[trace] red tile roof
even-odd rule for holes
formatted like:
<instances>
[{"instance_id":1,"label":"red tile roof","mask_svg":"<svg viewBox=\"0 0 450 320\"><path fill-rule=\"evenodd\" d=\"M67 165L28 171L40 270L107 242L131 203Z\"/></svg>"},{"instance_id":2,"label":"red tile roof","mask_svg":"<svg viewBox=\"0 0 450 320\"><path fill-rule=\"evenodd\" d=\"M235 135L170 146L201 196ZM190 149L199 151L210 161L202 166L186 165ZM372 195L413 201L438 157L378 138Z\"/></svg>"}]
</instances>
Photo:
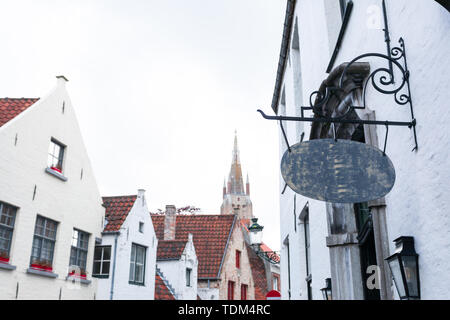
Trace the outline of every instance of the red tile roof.
<instances>
[{"instance_id":1,"label":"red tile roof","mask_svg":"<svg viewBox=\"0 0 450 320\"><path fill-rule=\"evenodd\" d=\"M159 240L158 242L157 253L157 260L178 260L180 259L185 247L187 242L184 240Z\"/></svg>"},{"instance_id":2,"label":"red tile roof","mask_svg":"<svg viewBox=\"0 0 450 320\"><path fill-rule=\"evenodd\" d=\"M246 245L248 255L255 289L255 300L266 300L266 295L268 291L268 285L265 268L265 265L263 261L254 251L250 246Z\"/></svg>"},{"instance_id":3,"label":"red tile roof","mask_svg":"<svg viewBox=\"0 0 450 320\"><path fill-rule=\"evenodd\" d=\"M266 245L265 243L261 243L260 248L263 251L268 253L268 255L272 260L276 262L280 262L280 256L274 252L273 252L271 248Z\"/></svg>"},{"instance_id":4,"label":"red tile roof","mask_svg":"<svg viewBox=\"0 0 450 320\"><path fill-rule=\"evenodd\" d=\"M155 293L154 300L175 300L175 298L173 294L166 285L160 274L156 271L155 278Z\"/></svg>"},{"instance_id":5,"label":"red tile roof","mask_svg":"<svg viewBox=\"0 0 450 320\"><path fill-rule=\"evenodd\" d=\"M104 232L118 231L122 225L125 220L135 201L137 197L136 195L131 195L129 196L121 196L107 197L103 197L103 203L106 209L105 218L107 219L107 223L104 229Z\"/></svg>"},{"instance_id":6,"label":"red tile roof","mask_svg":"<svg viewBox=\"0 0 450 320\"><path fill-rule=\"evenodd\" d=\"M17 116L18 115L39 100L39 98L0 98L0 127Z\"/></svg>"},{"instance_id":7,"label":"red tile roof","mask_svg":"<svg viewBox=\"0 0 450 320\"><path fill-rule=\"evenodd\" d=\"M220 269L230 235L232 231L236 217L235 215L207 215L199 214L197 215L176 215L176 223L175 240L182 240L187 241L189 232L193 234L193 240L196 253L198 260L198 278L219 278ZM164 215L159 215L151 214L152 219L156 234L159 240L164 239Z\"/></svg>"}]
</instances>

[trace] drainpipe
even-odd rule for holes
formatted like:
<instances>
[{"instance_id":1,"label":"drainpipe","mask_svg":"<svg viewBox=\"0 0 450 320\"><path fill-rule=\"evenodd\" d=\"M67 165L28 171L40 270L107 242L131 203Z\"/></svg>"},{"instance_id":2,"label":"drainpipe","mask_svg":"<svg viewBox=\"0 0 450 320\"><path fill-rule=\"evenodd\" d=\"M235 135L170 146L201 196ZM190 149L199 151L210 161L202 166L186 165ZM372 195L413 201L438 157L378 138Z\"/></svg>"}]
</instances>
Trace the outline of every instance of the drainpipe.
<instances>
[{"instance_id":1,"label":"drainpipe","mask_svg":"<svg viewBox=\"0 0 450 320\"><path fill-rule=\"evenodd\" d=\"M118 232L115 234L114 245L114 251L113 266L111 280L110 301L111 300L113 300L114 289L115 271L116 262L117 246L117 241L119 233Z\"/></svg>"}]
</instances>

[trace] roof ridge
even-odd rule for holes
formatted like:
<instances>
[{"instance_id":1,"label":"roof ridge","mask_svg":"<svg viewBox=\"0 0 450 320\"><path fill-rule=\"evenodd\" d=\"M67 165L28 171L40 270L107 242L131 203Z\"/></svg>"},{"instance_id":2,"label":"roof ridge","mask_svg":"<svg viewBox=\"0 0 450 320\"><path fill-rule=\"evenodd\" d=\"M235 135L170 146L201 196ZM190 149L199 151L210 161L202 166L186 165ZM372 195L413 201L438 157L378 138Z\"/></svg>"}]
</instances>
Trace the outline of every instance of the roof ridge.
<instances>
[{"instance_id":1,"label":"roof ridge","mask_svg":"<svg viewBox=\"0 0 450 320\"><path fill-rule=\"evenodd\" d=\"M0 98L1 99L16 100L36 100L41 98L39 97L31 98L27 98L23 97L19 98L3 97L5 98Z\"/></svg>"},{"instance_id":2,"label":"roof ridge","mask_svg":"<svg viewBox=\"0 0 450 320\"><path fill-rule=\"evenodd\" d=\"M123 195L119 196L102 196L103 199L108 198L118 198L133 197L137 197L137 195Z\"/></svg>"}]
</instances>

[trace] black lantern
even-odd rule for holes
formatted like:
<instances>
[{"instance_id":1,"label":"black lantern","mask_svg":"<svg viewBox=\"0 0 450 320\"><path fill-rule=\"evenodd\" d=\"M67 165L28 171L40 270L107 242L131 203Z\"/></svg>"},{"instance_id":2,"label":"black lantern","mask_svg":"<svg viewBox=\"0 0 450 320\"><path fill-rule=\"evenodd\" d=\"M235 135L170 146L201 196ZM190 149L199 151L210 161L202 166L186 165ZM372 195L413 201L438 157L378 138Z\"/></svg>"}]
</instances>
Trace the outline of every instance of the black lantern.
<instances>
[{"instance_id":1,"label":"black lantern","mask_svg":"<svg viewBox=\"0 0 450 320\"><path fill-rule=\"evenodd\" d=\"M255 218L252 218L252 225L247 229L249 230L250 244L255 247L259 247L259 246L262 242L262 231L264 227L258 224L257 221L259 219Z\"/></svg>"},{"instance_id":2,"label":"black lantern","mask_svg":"<svg viewBox=\"0 0 450 320\"><path fill-rule=\"evenodd\" d=\"M324 288L320 289L322 292L324 301L325 300L332 300L332 293L331 278L326 278L325 280L326 286Z\"/></svg>"},{"instance_id":3,"label":"black lantern","mask_svg":"<svg viewBox=\"0 0 450 320\"><path fill-rule=\"evenodd\" d=\"M405 300L411 300L420 299L420 285L419 272L418 255L415 251L414 244L414 237L403 236L394 240L396 248L395 253L386 259L390 268L400 299Z\"/></svg>"}]
</instances>

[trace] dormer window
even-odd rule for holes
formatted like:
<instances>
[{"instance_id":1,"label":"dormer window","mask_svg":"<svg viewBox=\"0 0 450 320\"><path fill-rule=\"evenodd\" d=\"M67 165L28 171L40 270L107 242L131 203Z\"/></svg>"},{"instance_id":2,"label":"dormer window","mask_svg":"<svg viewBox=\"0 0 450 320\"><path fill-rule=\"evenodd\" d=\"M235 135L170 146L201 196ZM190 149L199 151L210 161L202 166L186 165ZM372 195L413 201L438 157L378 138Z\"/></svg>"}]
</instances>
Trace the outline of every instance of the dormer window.
<instances>
[{"instance_id":1,"label":"dormer window","mask_svg":"<svg viewBox=\"0 0 450 320\"><path fill-rule=\"evenodd\" d=\"M56 139L52 138L50 144L48 154L48 167L53 170L57 172L62 173L63 164L63 160L65 147L62 143L58 142Z\"/></svg>"}]
</instances>

